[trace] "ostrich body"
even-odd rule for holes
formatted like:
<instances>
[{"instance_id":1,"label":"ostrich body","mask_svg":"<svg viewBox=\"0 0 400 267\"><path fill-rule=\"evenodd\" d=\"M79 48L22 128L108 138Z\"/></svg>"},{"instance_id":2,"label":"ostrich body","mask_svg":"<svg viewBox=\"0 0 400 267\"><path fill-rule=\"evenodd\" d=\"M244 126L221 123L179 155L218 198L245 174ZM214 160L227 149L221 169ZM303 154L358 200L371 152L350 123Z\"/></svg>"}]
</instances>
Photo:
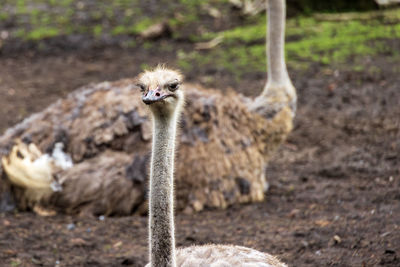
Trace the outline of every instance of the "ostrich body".
<instances>
[{"instance_id":1,"label":"ostrich body","mask_svg":"<svg viewBox=\"0 0 400 267\"><path fill-rule=\"evenodd\" d=\"M57 172L57 178L62 190L43 195L39 190L40 198L33 196L36 191L29 184L29 180L38 181L31 168L18 173L25 173L24 183L12 182L12 187L7 180L0 184L0 203L10 203L9 195L11 191L20 210L31 209L37 204L70 214L123 215L144 212L146 205L146 171L151 143L151 123L149 111L138 100L140 93L133 78L111 83L107 82L85 86L53 104L42 112L33 115L0 136L0 155L5 158L0 173L4 174L15 167L28 169L29 164L22 164L23 159L9 155L15 139L34 144L43 152L51 153L57 143L62 143L66 154L70 155L74 164L71 168ZM268 185L265 170L270 157L292 130L296 104L296 92L287 74L284 55L285 2L280 0L269 0L268 47L267 51L269 68L268 83L259 97L252 99L232 91L223 92L204 88L197 84L185 84L185 97L187 107L182 114L179 153L181 160L176 163L176 210L189 213L199 211L205 208L225 208L232 204L262 201ZM45 177L47 183L53 182ZM19 177L13 176L14 182Z\"/></svg>"},{"instance_id":2,"label":"ostrich body","mask_svg":"<svg viewBox=\"0 0 400 267\"><path fill-rule=\"evenodd\" d=\"M140 77L140 86L143 92L143 102L149 106L153 120L153 136L150 175L150 188L149 239L150 262L149 267L199 266L286 266L273 256L248 248L237 246L218 245L196 246L175 250L173 202L175 142L177 124L184 102L184 93L179 87L182 79L181 75L174 71L158 67L153 71L143 73Z\"/></svg>"}]
</instances>

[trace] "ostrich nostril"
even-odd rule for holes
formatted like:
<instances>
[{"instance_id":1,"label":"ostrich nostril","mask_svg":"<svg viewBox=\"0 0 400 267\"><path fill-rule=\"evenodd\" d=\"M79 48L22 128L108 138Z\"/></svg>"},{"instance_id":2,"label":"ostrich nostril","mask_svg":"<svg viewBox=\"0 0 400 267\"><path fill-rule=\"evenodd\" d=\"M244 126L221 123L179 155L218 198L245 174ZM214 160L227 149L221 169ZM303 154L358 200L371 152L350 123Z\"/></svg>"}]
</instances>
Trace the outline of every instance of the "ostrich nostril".
<instances>
[{"instance_id":1,"label":"ostrich nostril","mask_svg":"<svg viewBox=\"0 0 400 267\"><path fill-rule=\"evenodd\" d=\"M158 98L160 95L160 93L158 92L155 94Z\"/></svg>"}]
</instances>

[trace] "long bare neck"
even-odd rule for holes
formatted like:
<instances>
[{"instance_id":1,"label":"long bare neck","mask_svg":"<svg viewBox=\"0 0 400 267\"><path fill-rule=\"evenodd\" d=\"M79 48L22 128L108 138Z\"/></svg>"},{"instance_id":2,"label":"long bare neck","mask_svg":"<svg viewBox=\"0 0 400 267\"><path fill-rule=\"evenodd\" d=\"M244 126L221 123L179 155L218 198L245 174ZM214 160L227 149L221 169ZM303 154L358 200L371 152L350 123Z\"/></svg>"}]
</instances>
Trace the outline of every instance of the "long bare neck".
<instances>
[{"instance_id":1,"label":"long bare neck","mask_svg":"<svg viewBox=\"0 0 400 267\"><path fill-rule=\"evenodd\" d=\"M286 9L286 5L285 0L268 0L267 13L268 18L267 41L267 51L268 73L268 83L266 87L272 86L292 84L288 75L285 60L284 48L285 40L285 29Z\"/></svg>"},{"instance_id":2,"label":"long bare neck","mask_svg":"<svg viewBox=\"0 0 400 267\"><path fill-rule=\"evenodd\" d=\"M254 111L267 118L272 118L286 107L290 108L289 109L291 120L296 114L297 96L296 91L289 77L285 61L285 55L284 51L285 37L286 0L267 0L267 14L268 18L267 37L267 51L268 73L268 80L263 91L249 106L250 110Z\"/></svg>"},{"instance_id":3,"label":"long bare neck","mask_svg":"<svg viewBox=\"0 0 400 267\"><path fill-rule=\"evenodd\" d=\"M173 177L174 165L175 143L177 120L178 114L171 114L165 117L153 114L153 135L151 163L150 182L150 214L149 218L150 246L150 259L152 267L175 267L175 251L173 201Z\"/></svg>"}]
</instances>

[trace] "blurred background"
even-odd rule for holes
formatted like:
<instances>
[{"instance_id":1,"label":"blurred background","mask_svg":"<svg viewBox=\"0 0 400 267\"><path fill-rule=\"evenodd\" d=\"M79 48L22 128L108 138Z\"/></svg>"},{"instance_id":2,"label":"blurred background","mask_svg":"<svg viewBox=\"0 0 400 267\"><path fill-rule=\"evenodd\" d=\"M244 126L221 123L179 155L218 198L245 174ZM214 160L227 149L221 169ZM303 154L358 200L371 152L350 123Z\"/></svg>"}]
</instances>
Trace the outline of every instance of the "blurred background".
<instances>
[{"instance_id":1,"label":"blurred background","mask_svg":"<svg viewBox=\"0 0 400 267\"><path fill-rule=\"evenodd\" d=\"M213 243L234 243L249 246L275 254L292 266L400 266L400 37L400 6L396 0L339 0L331 1L309 0L287 0L286 57L290 75L298 91L299 102L294 131L270 163L267 171L271 184L264 203L231 207L225 211L205 211L200 214L177 216L178 245ZM182 70L188 81L223 90L231 88L248 96L258 95L266 82L265 34L266 28L265 2L261 0L39 0L0 0L0 133L31 114L42 110L53 102L85 84L134 77L142 70L161 62ZM0 214L0 266L143 266L147 258L147 219L143 217L107 218L81 218L62 215L46 218L29 213Z\"/></svg>"},{"instance_id":2,"label":"blurred background","mask_svg":"<svg viewBox=\"0 0 400 267\"><path fill-rule=\"evenodd\" d=\"M115 80L124 77L132 77L148 66L163 62L182 69L188 79L200 82L207 86L222 88L229 86L248 95L254 95L263 86L266 68L265 55L265 5L263 0L240 0L146 1L124 0L111 1L71 0L2 0L0 12L0 51L2 67L0 71L3 86L7 83L9 94L14 105L19 98L23 100L14 118L7 118L0 122L0 132L33 111L37 111L58 97L80 86L92 81ZM373 0L338 1L288 0L287 42L286 51L289 68L300 74L314 68L324 68L330 70L339 65L349 70L379 72L379 66L365 66L365 60L377 55L397 60L399 56L400 12L398 5L379 5ZM5 104L6 112L13 108ZM30 104L24 103L29 98Z\"/></svg>"}]
</instances>

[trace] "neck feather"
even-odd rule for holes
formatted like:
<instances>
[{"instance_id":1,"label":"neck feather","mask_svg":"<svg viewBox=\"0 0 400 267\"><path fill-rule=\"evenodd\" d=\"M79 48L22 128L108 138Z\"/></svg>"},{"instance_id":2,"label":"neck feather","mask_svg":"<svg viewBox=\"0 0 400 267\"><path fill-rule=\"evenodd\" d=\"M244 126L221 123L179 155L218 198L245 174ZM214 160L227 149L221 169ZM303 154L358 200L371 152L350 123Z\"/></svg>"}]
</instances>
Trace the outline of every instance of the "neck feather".
<instances>
[{"instance_id":1,"label":"neck feather","mask_svg":"<svg viewBox=\"0 0 400 267\"><path fill-rule=\"evenodd\" d=\"M292 84L289 78L285 62L284 46L285 40L285 30L286 8L285 0L268 0L267 14L268 18L267 41L267 51L268 73L268 82L267 87L271 86Z\"/></svg>"},{"instance_id":2,"label":"neck feather","mask_svg":"<svg viewBox=\"0 0 400 267\"><path fill-rule=\"evenodd\" d=\"M173 113L165 116L153 114L153 135L150 180L150 212L149 216L150 248L150 259L152 267L175 267L175 251L173 201L173 181L175 142L177 123L177 119L179 111Z\"/></svg>"}]
</instances>

